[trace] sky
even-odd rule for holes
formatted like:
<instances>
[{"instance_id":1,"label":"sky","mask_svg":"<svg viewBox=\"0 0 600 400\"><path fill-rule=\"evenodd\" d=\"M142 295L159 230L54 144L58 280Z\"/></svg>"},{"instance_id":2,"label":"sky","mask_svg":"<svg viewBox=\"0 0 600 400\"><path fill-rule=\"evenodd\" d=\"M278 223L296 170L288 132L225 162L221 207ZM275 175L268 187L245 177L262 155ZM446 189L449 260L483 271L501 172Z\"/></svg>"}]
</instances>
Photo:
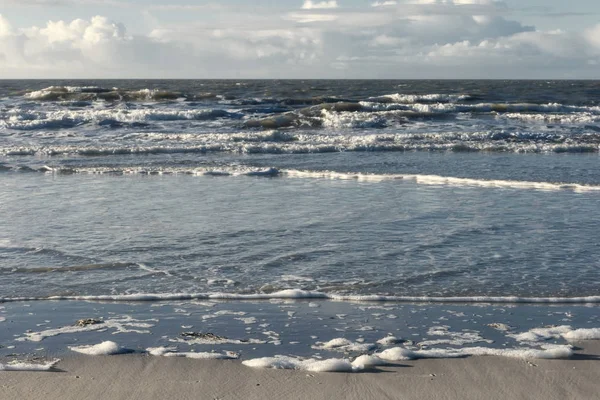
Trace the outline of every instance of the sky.
<instances>
[{"instance_id":1,"label":"sky","mask_svg":"<svg viewBox=\"0 0 600 400\"><path fill-rule=\"evenodd\" d=\"M255 0L0 0L0 78L230 78L235 79L260 78L459 79L600 79L600 1L594 0Z\"/></svg>"}]
</instances>

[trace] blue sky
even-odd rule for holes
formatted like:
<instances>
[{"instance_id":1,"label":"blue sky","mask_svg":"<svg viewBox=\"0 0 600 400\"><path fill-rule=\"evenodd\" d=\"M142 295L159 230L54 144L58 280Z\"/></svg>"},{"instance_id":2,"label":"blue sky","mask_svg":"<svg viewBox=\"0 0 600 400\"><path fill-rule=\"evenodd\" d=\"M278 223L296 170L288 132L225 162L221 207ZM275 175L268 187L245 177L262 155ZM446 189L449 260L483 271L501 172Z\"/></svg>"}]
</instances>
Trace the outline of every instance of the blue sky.
<instances>
[{"instance_id":1,"label":"blue sky","mask_svg":"<svg viewBox=\"0 0 600 400\"><path fill-rule=\"evenodd\" d=\"M290 1L256 0L197 1L189 0L0 0L0 76L8 78L118 78L502 78L600 78L600 2L593 0L503 0L308 0Z\"/></svg>"}]
</instances>

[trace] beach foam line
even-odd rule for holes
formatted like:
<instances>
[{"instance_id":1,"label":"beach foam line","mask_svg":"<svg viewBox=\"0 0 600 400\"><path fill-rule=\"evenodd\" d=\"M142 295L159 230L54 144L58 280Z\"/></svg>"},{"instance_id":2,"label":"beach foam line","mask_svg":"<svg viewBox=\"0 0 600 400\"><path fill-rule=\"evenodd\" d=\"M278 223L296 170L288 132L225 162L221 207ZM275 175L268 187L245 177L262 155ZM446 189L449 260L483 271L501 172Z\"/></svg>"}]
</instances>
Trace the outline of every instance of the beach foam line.
<instances>
[{"instance_id":1,"label":"beach foam line","mask_svg":"<svg viewBox=\"0 0 600 400\"><path fill-rule=\"evenodd\" d=\"M301 359L293 357L284 356L268 357L246 360L242 362L243 365L254 368L261 368L284 369L301 370L309 372L358 372L366 370L378 365L384 365L388 363L376 357L365 355L359 357L352 362L346 359L341 359L335 358L320 360L322 359Z\"/></svg>"},{"instance_id":2,"label":"beach foam line","mask_svg":"<svg viewBox=\"0 0 600 400\"><path fill-rule=\"evenodd\" d=\"M16 362L5 364L0 363L0 371L51 371L56 365L60 360L56 359L45 363Z\"/></svg>"},{"instance_id":3,"label":"beach foam line","mask_svg":"<svg viewBox=\"0 0 600 400\"><path fill-rule=\"evenodd\" d=\"M513 304L517 303L536 304L591 304L600 303L600 296L564 297L531 297L509 296L463 296L459 297L399 296L371 295L346 295L296 289L288 289L271 293L261 293L247 294L218 292L212 293L170 293L160 294L146 293L119 295L99 295L28 297L6 297L0 298L0 302L49 301L99 301L122 302L172 301L191 300L254 300L289 299L318 299L335 301L358 302L438 303L466 303L481 304L498 303Z\"/></svg>"},{"instance_id":4,"label":"beach foam line","mask_svg":"<svg viewBox=\"0 0 600 400\"><path fill-rule=\"evenodd\" d=\"M471 356L495 356L522 359L567 359L573 356L573 348L569 345L545 345L541 349L523 348L499 349L480 347L468 347L457 349L434 349L412 350L401 347L394 347L372 355L362 355L351 361L347 359L301 359L296 357L284 356L266 357L246 360L241 363L246 366L256 368L289 369L316 372L362 372L377 367L403 361L422 359L460 358Z\"/></svg>"},{"instance_id":5,"label":"beach foam line","mask_svg":"<svg viewBox=\"0 0 600 400\"><path fill-rule=\"evenodd\" d=\"M234 352L228 351L222 353L210 352L178 352L176 348L170 347L151 347L146 349L147 353L154 356L177 357L196 359L210 359L231 360L239 358L239 354Z\"/></svg>"}]
</instances>

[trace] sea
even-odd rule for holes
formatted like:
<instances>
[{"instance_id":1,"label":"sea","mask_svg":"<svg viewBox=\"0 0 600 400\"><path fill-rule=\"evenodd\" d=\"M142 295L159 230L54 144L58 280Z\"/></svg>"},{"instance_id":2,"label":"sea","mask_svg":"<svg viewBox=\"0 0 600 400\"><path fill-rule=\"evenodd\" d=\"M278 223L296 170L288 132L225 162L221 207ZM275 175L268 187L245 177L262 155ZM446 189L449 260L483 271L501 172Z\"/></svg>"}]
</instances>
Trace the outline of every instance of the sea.
<instances>
[{"instance_id":1,"label":"sea","mask_svg":"<svg viewBox=\"0 0 600 400\"><path fill-rule=\"evenodd\" d=\"M42 369L73 350L89 354L138 353L199 358L240 358L250 366L300 369L357 371L378 364L416 358L497 355L522 358L565 358L578 351L572 340L600 339L600 81L441 80L0 80L0 369Z\"/></svg>"}]
</instances>

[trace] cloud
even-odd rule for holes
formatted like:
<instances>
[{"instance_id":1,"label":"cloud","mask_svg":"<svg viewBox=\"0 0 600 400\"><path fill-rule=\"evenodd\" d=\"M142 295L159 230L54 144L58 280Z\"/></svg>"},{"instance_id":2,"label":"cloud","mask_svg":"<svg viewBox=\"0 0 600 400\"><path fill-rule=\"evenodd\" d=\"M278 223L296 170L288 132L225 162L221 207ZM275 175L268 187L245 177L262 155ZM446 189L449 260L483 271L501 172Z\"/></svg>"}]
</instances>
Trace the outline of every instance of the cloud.
<instances>
[{"instance_id":1,"label":"cloud","mask_svg":"<svg viewBox=\"0 0 600 400\"><path fill-rule=\"evenodd\" d=\"M600 24L597 25L587 30L583 33L585 40L590 44L593 50L597 52L600 51Z\"/></svg>"},{"instance_id":2,"label":"cloud","mask_svg":"<svg viewBox=\"0 0 600 400\"><path fill-rule=\"evenodd\" d=\"M328 1L324 1L312 3L314 2L310 0L305 0L302 9L331 9L338 8L338 5L336 0Z\"/></svg>"},{"instance_id":3,"label":"cloud","mask_svg":"<svg viewBox=\"0 0 600 400\"><path fill-rule=\"evenodd\" d=\"M391 0L387 0L389 1L380 1L382 2L377 1L371 4L372 7L381 7L392 6L397 5L397 1Z\"/></svg>"},{"instance_id":4,"label":"cloud","mask_svg":"<svg viewBox=\"0 0 600 400\"><path fill-rule=\"evenodd\" d=\"M292 11L266 8L254 13L221 5L206 4L214 13L213 17L186 23L168 24L152 14L154 28L142 35L129 33L125 25L101 16L84 19L49 21L45 25L17 28L0 14L0 69L5 77L69 77L220 78L373 78L540 78L561 77L598 78L597 66L600 62L600 24L581 31L552 30L541 31L512 20L503 11L505 4L497 1L457 0L416 0L409 2L382 1L361 7L316 8L323 4L330 5L336 2L309 3L311 8ZM160 6L154 5L145 12L161 11Z\"/></svg>"},{"instance_id":5,"label":"cloud","mask_svg":"<svg viewBox=\"0 0 600 400\"><path fill-rule=\"evenodd\" d=\"M41 7L39 6L48 7L73 7L94 5L99 6L107 6L123 8L133 7L133 3L128 3L127 0L3 0L7 6L20 7Z\"/></svg>"},{"instance_id":6,"label":"cloud","mask_svg":"<svg viewBox=\"0 0 600 400\"><path fill-rule=\"evenodd\" d=\"M10 25L9 21L0 14L0 37L7 36L11 34L12 30L11 23Z\"/></svg>"},{"instance_id":7,"label":"cloud","mask_svg":"<svg viewBox=\"0 0 600 400\"><path fill-rule=\"evenodd\" d=\"M0 44L0 54L4 55L0 67L10 74L29 76L33 75L38 77L51 76L71 77L76 76L118 76L128 70L132 72L136 67L149 66L160 69L168 66L160 60L171 52L164 44L153 41L147 37L139 37L128 35L124 26L100 16L93 17L89 20L77 19L70 22L58 21L49 21L45 27L34 27L18 30L7 28L6 20L0 16L0 30L2 37Z\"/></svg>"}]
</instances>

